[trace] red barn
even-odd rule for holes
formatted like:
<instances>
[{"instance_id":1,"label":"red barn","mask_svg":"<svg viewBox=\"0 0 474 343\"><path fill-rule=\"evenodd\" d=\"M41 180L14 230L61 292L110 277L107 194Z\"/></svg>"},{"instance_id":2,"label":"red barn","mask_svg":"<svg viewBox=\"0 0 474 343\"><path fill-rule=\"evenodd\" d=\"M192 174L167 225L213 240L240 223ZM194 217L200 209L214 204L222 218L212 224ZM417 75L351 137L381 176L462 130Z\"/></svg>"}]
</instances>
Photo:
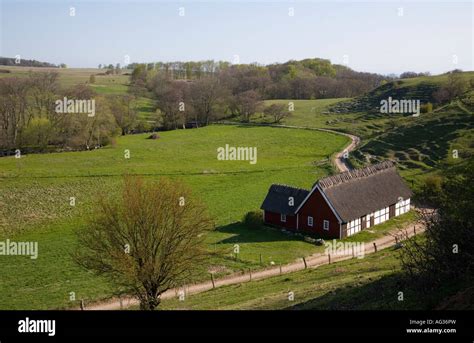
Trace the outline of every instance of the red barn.
<instances>
[{"instance_id":1,"label":"red barn","mask_svg":"<svg viewBox=\"0 0 474 343\"><path fill-rule=\"evenodd\" d=\"M264 212L264 222L268 224L286 228L295 231L313 234L325 238L343 238L354 234L362 230L383 222L395 216L408 212L410 208L410 200L412 193L398 173L393 163L388 161L327 177L319 180L310 191L303 189L282 185L272 185L261 207Z\"/></svg>"}]
</instances>

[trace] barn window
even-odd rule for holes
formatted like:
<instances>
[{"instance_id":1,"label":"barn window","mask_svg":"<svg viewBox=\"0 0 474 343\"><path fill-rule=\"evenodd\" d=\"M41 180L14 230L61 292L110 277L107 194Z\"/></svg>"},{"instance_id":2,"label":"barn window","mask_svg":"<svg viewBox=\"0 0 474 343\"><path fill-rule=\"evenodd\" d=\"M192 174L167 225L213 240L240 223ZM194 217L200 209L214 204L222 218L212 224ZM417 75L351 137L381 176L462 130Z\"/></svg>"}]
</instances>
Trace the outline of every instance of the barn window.
<instances>
[{"instance_id":1,"label":"barn window","mask_svg":"<svg viewBox=\"0 0 474 343\"><path fill-rule=\"evenodd\" d=\"M307 223L309 227L310 225L312 228L313 224L313 217L309 216L308 217Z\"/></svg>"},{"instance_id":2,"label":"barn window","mask_svg":"<svg viewBox=\"0 0 474 343\"><path fill-rule=\"evenodd\" d=\"M407 200L403 200L396 203L395 215L397 216L405 213L409 211L410 209L410 199L405 199Z\"/></svg>"},{"instance_id":3,"label":"barn window","mask_svg":"<svg viewBox=\"0 0 474 343\"><path fill-rule=\"evenodd\" d=\"M281 222L286 222L286 215L285 214L281 214Z\"/></svg>"},{"instance_id":4,"label":"barn window","mask_svg":"<svg viewBox=\"0 0 474 343\"><path fill-rule=\"evenodd\" d=\"M366 219L366 228L370 228L371 224L371 216L372 218L373 214L367 214Z\"/></svg>"},{"instance_id":5,"label":"barn window","mask_svg":"<svg viewBox=\"0 0 474 343\"><path fill-rule=\"evenodd\" d=\"M387 207L375 212L374 217L374 225L376 225L385 221L389 219L389 207Z\"/></svg>"},{"instance_id":6,"label":"barn window","mask_svg":"<svg viewBox=\"0 0 474 343\"><path fill-rule=\"evenodd\" d=\"M325 230L329 230L329 222L328 220L324 220L323 223L323 229Z\"/></svg>"},{"instance_id":7,"label":"barn window","mask_svg":"<svg viewBox=\"0 0 474 343\"><path fill-rule=\"evenodd\" d=\"M349 236L361 231L361 220L362 219L358 218L357 219L350 221L347 226L347 235Z\"/></svg>"}]
</instances>

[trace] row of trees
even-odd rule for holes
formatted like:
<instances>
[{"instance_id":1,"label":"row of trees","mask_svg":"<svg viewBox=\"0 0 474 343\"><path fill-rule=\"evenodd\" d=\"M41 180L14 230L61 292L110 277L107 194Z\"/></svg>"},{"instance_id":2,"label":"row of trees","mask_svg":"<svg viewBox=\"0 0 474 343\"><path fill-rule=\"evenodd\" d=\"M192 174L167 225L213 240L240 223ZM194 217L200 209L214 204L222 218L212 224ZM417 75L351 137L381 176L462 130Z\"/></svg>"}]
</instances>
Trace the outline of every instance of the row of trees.
<instances>
[{"instance_id":1,"label":"row of trees","mask_svg":"<svg viewBox=\"0 0 474 343\"><path fill-rule=\"evenodd\" d=\"M105 65L107 64L100 64L98 65L98 69L105 69L107 74L120 74L122 70L120 63L118 63L114 66L113 64Z\"/></svg>"},{"instance_id":2,"label":"row of trees","mask_svg":"<svg viewBox=\"0 0 474 343\"><path fill-rule=\"evenodd\" d=\"M229 116L240 117L243 122L248 122L253 114L260 112L271 117L273 122L279 122L289 113L282 104L266 109L262 107L264 99L306 99L344 97L352 97L363 93L378 85L384 79L380 75L355 72L346 67L332 64L327 60L319 59L308 59L301 61L290 61L286 63L263 66L256 64L242 65L231 65L227 63L210 61L200 62L173 63L147 64L136 64L131 75L130 93L140 96L150 96L156 98L160 124L167 129L178 128L190 121L205 125L212 121Z\"/></svg>"},{"instance_id":3,"label":"row of trees","mask_svg":"<svg viewBox=\"0 0 474 343\"><path fill-rule=\"evenodd\" d=\"M233 92L222 79L215 77L207 77L191 82L169 80L164 73L157 73L147 84L157 104L157 123L165 129L175 129L180 128L190 122L200 125L207 125L213 121L229 117L238 117L243 122L249 122L252 115L261 111L275 122L279 122L289 114L287 106L282 104L275 104L264 108L262 98L258 91L252 90L237 91Z\"/></svg>"},{"instance_id":4,"label":"row of trees","mask_svg":"<svg viewBox=\"0 0 474 343\"><path fill-rule=\"evenodd\" d=\"M0 57L0 65L11 66L15 66L36 67L45 67L54 68L59 67L56 65L51 63L34 60L6 57ZM64 65L62 64L59 66L61 67Z\"/></svg>"},{"instance_id":5,"label":"row of trees","mask_svg":"<svg viewBox=\"0 0 474 343\"><path fill-rule=\"evenodd\" d=\"M57 148L87 149L108 144L113 136L119 134L125 134L131 131L136 123L137 114L134 105L134 99L133 95L119 96L98 96L89 86L79 85L64 90L59 87L58 80L58 74L53 72L45 73L32 73L26 78L6 78L0 79L0 148L4 150L21 149L42 150L49 146L53 146ZM63 101L64 97L70 100L95 100L95 109L93 117L86 113L63 113L57 111L57 100Z\"/></svg>"}]
</instances>

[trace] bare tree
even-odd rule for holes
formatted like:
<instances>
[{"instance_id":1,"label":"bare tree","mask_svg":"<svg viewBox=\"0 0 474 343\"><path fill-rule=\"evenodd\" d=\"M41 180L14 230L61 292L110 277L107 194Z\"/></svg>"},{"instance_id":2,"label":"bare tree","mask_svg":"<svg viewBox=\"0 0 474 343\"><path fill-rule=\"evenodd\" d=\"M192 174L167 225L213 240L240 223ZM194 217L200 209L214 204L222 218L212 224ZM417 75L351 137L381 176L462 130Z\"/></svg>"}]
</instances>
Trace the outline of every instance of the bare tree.
<instances>
[{"instance_id":1,"label":"bare tree","mask_svg":"<svg viewBox=\"0 0 474 343\"><path fill-rule=\"evenodd\" d=\"M448 74L448 75L446 84L433 93L433 96L436 102L441 103L447 102L453 100L457 97L461 96L466 90L468 86L468 83L461 73L453 71Z\"/></svg>"},{"instance_id":2,"label":"bare tree","mask_svg":"<svg viewBox=\"0 0 474 343\"><path fill-rule=\"evenodd\" d=\"M181 183L162 178L157 182L146 182L139 178L127 176L125 180L122 197L118 200L110 198L101 198L96 212L89 226L77 232L80 245L74 256L75 261L87 269L110 278L116 286L133 294L140 300L140 310L154 310L160 303L160 296L169 289L182 285L192 278L198 267L205 262L207 255L204 242L205 233L214 226L201 202L191 194L190 190Z\"/></svg>"},{"instance_id":3,"label":"bare tree","mask_svg":"<svg viewBox=\"0 0 474 343\"><path fill-rule=\"evenodd\" d=\"M249 122L251 117L259 108L262 103L260 96L257 92L253 90L249 90L236 95L231 102L230 108L233 113L241 117L242 122Z\"/></svg>"},{"instance_id":4,"label":"bare tree","mask_svg":"<svg viewBox=\"0 0 474 343\"><path fill-rule=\"evenodd\" d=\"M2 146L9 148L17 147L22 128L27 125L31 116L28 110L28 93L30 88L30 84L27 79L11 78L0 80L0 121L2 134L0 136Z\"/></svg>"},{"instance_id":5,"label":"bare tree","mask_svg":"<svg viewBox=\"0 0 474 343\"><path fill-rule=\"evenodd\" d=\"M169 81L162 83L161 87L156 87L155 92L157 95L157 103L160 111L162 124L167 129L176 129L182 126L186 123L185 98L184 100L187 84L181 81Z\"/></svg>"},{"instance_id":6,"label":"bare tree","mask_svg":"<svg viewBox=\"0 0 474 343\"><path fill-rule=\"evenodd\" d=\"M289 112L284 104L271 104L271 105L265 108L264 110L264 114L272 117L274 122L275 123L279 123L283 119L288 116L289 116Z\"/></svg>"},{"instance_id":7,"label":"bare tree","mask_svg":"<svg viewBox=\"0 0 474 343\"><path fill-rule=\"evenodd\" d=\"M189 97L193 110L196 121L201 123L207 125L213 120L217 118L217 113L221 102L225 95L225 91L221 86L216 78L208 77L203 77L193 82L189 89Z\"/></svg>"}]
</instances>

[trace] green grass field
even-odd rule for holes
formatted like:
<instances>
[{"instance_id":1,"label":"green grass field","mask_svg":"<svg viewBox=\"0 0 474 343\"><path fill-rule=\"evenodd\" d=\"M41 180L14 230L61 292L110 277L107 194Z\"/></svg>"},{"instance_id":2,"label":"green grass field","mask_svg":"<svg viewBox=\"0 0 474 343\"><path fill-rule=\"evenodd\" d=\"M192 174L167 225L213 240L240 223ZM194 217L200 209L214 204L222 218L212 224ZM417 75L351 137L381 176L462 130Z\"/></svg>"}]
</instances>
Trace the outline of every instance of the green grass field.
<instances>
[{"instance_id":1,"label":"green grass field","mask_svg":"<svg viewBox=\"0 0 474 343\"><path fill-rule=\"evenodd\" d=\"M105 72L105 69L89 68L53 68L31 67L0 66L0 70L9 70L11 73L0 73L0 77L25 77L32 72L57 72L59 75L59 82L62 87L67 88L79 84L89 83L90 75L96 75L96 82L91 85L99 94L121 94L126 92L129 81L129 76L124 74L131 72L128 70L122 70L122 74L114 75L97 75Z\"/></svg>"},{"instance_id":2,"label":"green grass field","mask_svg":"<svg viewBox=\"0 0 474 343\"><path fill-rule=\"evenodd\" d=\"M314 167L313 162L322 160L348 143L347 138L332 134L304 130L229 126L212 126L200 129L163 132L158 140L146 140L147 134L120 137L116 145L93 151L26 155L19 159L0 158L0 203L2 240L7 238L18 241L38 241L40 253L37 261L15 255L0 259L2 274L0 281L0 309L25 308L54 308L71 306L68 292L75 292L77 298L93 299L111 296L110 290L105 282L77 268L69 256L75 245L74 230L86 224L96 196L102 193L116 193L120 187L123 173L134 173L152 179L164 176L181 179L205 202L218 227L208 237L209 249L216 252L210 267L217 267L228 273L245 268L258 268L261 253L264 264L288 262L314 252L316 247L298 238L289 237L274 229L251 230L238 223L247 211L258 209L271 183L284 183L308 188L319 178L327 174L329 166ZM247 161L217 161L216 148L225 144L258 147L258 162L254 166ZM234 244L239 244L241 253L237 261L230 255ZM70 197L76 197L76 207L69 206ZM125 149L130 151L131 159L124 159Z\"/></svg>"},{"instance_id":3,"label":"green grass field","mask_svg":"<svg viewBox=\"0 0 474 343\"><path fill-rule=\"evenodd\" d=\"M0 158L0 240L38 241L40 251L38 260L13 256L0 259L2 274L0 281L0 309L41 309L77 306L79 299L96 300L112 296L112 290L106 281L78 268L69 256L75 247L74 231L84 226L99 194L118 194L124 173L132 173L154 180L164 176L183 180L207 206L216 223L216 229L206 239L213 256L208 266L202 270L202 278L208 280L208 270L219 270L218 276L249 268L254 269L274 263L285 263L322 250L298 237L288 236L274 229L264 227L252 231L239 222L246 212L258 209L271 183L282 183L309 189L314 182L331 171L331 165L323 161L348 144L348 138L330 133L296 129L217 125L198 129L161 132L159 140L146 140L147 134L119 137L113 145L93 151L26 155L19 159ZM473 150L472 114L457 106L447 107L433 114L422 115L415 120L401 116L386 118L368 113L345 113L329 112L330 107L348 99L327 99L323 100L272 100L265 103L294 103L294 112L281 124L318 128L328 128L356 134L362 138L361 149L350 157L354 164L363 164L367 153L380 158L398 158L403 177L416 180L447 165L460 162L449 157L452 149L458 149L463 159ZM256 291L250 290L239 300L240 295L222 300L224 305L211 302L208 308L283 308L292 305L280 300L282 289L268 297L276 301L260 303ZM233 146L249 146L258 148L258 163L253 165L245 161L217 161L215 149L226 144ZM128 75L96 76L96 83L92 86L99 94L123 94L127 91ZM410 213L347 239L367 242L414 220L414 214ZM100 71L96 69L60 69L60 82L63 87L88 82L90 74ZM365 274L382 277L387 271L384 262L395 258L389 254L385 260L372 260L373 267L359 271ZM141 97L137 103L140 119L148 120L153 113L153 100ZM193 304L169 304L170 308L204 308L203 299ZM308 290L301 302L319 297L308 289L315 281L300 281ZM0 76L26 76L29 68L8 68L13 71ZM357 278L354 274L340 280L342 284L357 285ZM285 279L276 281L267 289L288 284ZM232 254L233 244L240 244L239 257ZM252 121L262 122L261 114L256 114ZM76 206L69 206L70 197L76 198ZM317 278L320 268L308 272ZM75 293L76 301L70 301L70 291ZM125 150L130 151L130 159L124 158ZM327 301L322 308L333 306ZM233 287L245 289L246 285Z\"/></svg>"}]
</instances>

